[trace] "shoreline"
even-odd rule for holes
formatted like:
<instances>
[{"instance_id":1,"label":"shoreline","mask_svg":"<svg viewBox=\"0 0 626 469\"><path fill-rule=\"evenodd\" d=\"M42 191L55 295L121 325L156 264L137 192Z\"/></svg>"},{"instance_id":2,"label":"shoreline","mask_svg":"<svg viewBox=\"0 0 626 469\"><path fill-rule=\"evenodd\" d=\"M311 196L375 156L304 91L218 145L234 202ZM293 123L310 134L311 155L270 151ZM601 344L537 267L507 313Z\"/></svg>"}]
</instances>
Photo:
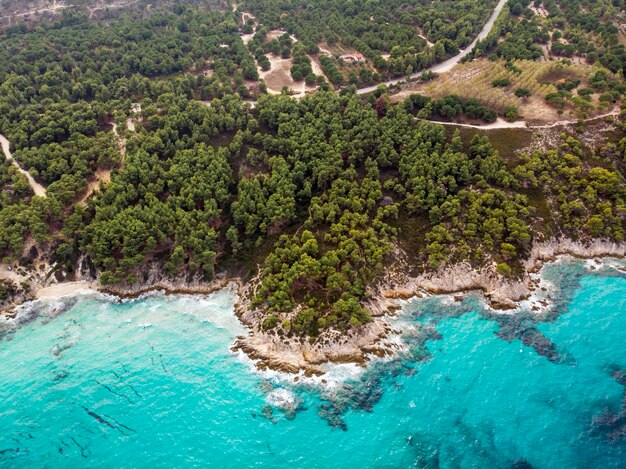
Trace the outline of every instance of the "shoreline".
<instances>
[{"instance_id":1,"label":"shoreline","mask_svg":"<svg viewBox=\"0 0 626 469\"><path fill-rule=\"evenodd\" d=\"M224 277L207 282L199 281L189 282L162 280L146 285L142 285L130 287L108 286L97 286L96 292L113 296L121 300L126 299L135 299L148 294L160 292L167 296L172 295L209 295L225 288L234 283L239 291L243 282L237 277Z\"/></svg>"},{"instance_id":2,"label":"shoreline","mask_svg":"<svg viewBox=\"0 0 626 469\"><path fill-rule=\"evenodd\" d=\"M60 282L45 286L34 286L30 299L7 307L0 314L8 318L15 317L17 307L30 301L51 301L86 294L100 293L110 295L120 300L137 298L153 292L159 292L165 295L207 295L231 286L236 297L234 314L248 331L247 335L237 337L231 348L233 353L243 352L254 364L258 370L271 370L290 374L294 377L312 377L325 375L324 364L353 364L363 367L374 358L394 357L404 349L401 339L402 331L395 329L389 319L395 316L407 300L439 295L454 295L454 301L461 301L465 293L477 291L493 314L514 314L526 308L534 314L542 314L550 308L542 292L550 295L539 274L544 265L566 257L582 259L622 259L626 257L626 244L600 240L584 243L567 239L535 243L531 248L529 258L523 263L524 273L518 278L505 278L495 273L492 265L476 269L466 263L461 263L412 277L389 270L377 286L370 289L370 298L364 304L372 313L372 321L357 330L341 331L333 329L325 330L313 340L288 335L281 330L263 331L261 326L263 318L262 312L248 308L258 277L245 284L240 277L225 277L208 282L197 281L191 282L160 280L150 284L130 287L101 286L89 281ZM404 265L401 258L396 267L402 269Z\"/></svg>"},{"instance_id":3,"label":"shoreline","mask_svg":"<svg viewBox=\"0 0 626 469\"><path fill-rule=\"evenodd\" d=\"M325 373L321 365L328 363L342 364L351 363L361 366L375 358L393 357L403 350L402 341L397 339L403 334L388 319L394 317L406 301L436 295L454 295L454 301L461 301L465 293L479 293L486 306L492 314L508 315L527 310L533 314L542 315L551 310L549 284L539 274L543 266L565 257L581 259L626 259L626 243L598 240L587 243L570 240L551 240L533 244L529 257L523 264L525 271L521 277L510 279L495 273L495 266L487 266L477 269L465 262L415 277L388 275L370 290L370 298L365 305L372 312L373 321L356 331L326 330L313 341L285 337L276 332L268 333L261 330L259 313L245 309L245 291L236 307L237 317L252 331L245 337L238 338L231 349L243 352L254 361L257 367L263 370L268 369L307 376L318 376Z\"/></svg>"},{"instance_id":4,"label":"shoreline","mask_svg":"<svg viewBox=\"0 0 626 469\"><path fill-rule=\"evenodd\" d=\"M538 276L542 268L547 264L555 262L564 257L583 260L602 259L626 259L626 242L620 243L604 240L596 240L586 243L568 239L537 242L531 248L529 257L523 262L524 272L519 278L507 278L495 273L494 266L473 267L467 263L460 263L449 267L445 267L436 272L431 272L403 279L388 279L381 281L368 307L383 315L387 311L397 309L399 300L404 300L423 297L427 295L458 295L473 292L479 292L487 305L496 313L502 314L519 308L520 304L531 299L540 281Z\"/></svg>"},{"instance_id":5,"label":"shoreline","mask_svg":"<svg viewBox=\"0 0 626 469\"><path fill-rule=\"evenodd\" d=\"M97 287L94 283L85 281L74 281L72 282L64 282L50 285L36 290L35 294L35 300L56 300L71 296L76 296L84 294L97 293Z\"/></svg>"}]
</instances>

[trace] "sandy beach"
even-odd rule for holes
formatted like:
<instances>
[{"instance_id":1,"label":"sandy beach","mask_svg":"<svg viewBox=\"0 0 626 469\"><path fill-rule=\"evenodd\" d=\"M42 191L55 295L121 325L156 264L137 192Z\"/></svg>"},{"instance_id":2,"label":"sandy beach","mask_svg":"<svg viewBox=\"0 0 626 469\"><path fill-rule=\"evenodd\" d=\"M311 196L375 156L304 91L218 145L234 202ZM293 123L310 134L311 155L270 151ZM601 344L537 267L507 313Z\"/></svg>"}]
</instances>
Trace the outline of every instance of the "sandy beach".
<instances>
[{"instance_id":1,"label":"sandy beach","mask_svg":"<svg viewBox=\"0 0 626 469\"><path fill-rule=\"evenodd\" d=\"M58 299L70 296L73 296L85 294L89 294L97 292L97 287L92 283L84 281L78 281L74 282L69 282L56 284L42 288L36 291L35 296L38 299Z\"/></svg>"}]
</instances>

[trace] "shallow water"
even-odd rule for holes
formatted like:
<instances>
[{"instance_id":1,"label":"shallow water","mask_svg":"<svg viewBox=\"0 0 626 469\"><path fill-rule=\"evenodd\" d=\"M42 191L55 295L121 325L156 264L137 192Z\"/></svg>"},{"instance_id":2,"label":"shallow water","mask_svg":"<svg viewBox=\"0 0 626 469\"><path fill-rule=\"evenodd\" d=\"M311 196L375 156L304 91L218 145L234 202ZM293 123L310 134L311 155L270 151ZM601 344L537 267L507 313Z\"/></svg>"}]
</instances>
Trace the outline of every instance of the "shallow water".
<instances>
[{"instance_id":1,"label":"shallow water","mask_svg":"<svg viewBox=\"0 0 626 469\"><path fill-rule=\"evenodd\" d=\"M234 338L245 332L232 315L233 297L227 290L208 297L151 297L120 303L83 296L63 314L44 308L35 319L0 338L0 467L331 467L525 467L548 468L626 467L626 416L623 408L626 388L618 370L626 370L626 279L614 270L589 274L579 262L554 265L546 273L563 304L545 321L528 320L522 324L524 332L485 314L478 299L470 296L461 304L444 297L406 303L405 313L396 321L408 332L403 336L411 351L395 361L374 363L366 372L339 385L320 387L287 382L254 373L248 363L228 350ZM539 354L537 343L553 345L550 354ZM338 367L334 373L355 374L355 367Z\"/></svg>"}]
</instances>

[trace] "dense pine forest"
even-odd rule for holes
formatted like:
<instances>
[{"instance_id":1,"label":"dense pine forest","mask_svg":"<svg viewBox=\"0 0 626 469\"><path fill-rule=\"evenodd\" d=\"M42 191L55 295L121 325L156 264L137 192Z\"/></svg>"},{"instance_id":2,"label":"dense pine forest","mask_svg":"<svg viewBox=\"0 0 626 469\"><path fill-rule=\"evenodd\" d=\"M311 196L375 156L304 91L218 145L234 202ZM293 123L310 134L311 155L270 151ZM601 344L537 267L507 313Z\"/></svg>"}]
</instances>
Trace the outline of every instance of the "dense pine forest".
<instances>
[{"instance_id":1,"label":"dense pine forest","mask_svg":"<svg viewBox=\"0 0 626 469\"><path fill-rule=\"evenodd\" d=\"M54 22L6 27L0 34L0 133L8 139L15 161L46 189L46 197L35 196L25 176L7 159L0 162L0 253L4 264L29 269L44 258L59 278L71 278L78 269L90 270L103 285L131 285L148 281L155 268L168 278L210 281L221 274L261 275L252 305L266 312L263 326L311 336L328 327L355 328L371 320L364 303L369 286L377 282L401 251L416 272L431 271L465 260L476 266L491 265L504 277L518 275L534 241L560 236L576 239L602 238L623 241L626 224L626 121L623 111L616 129L606 141L591 146L574 133L563 133L551 148L520 153L502 152L483 133L467 136L426 120L436 112L447 118L470 112L490 122L498 116L480 103L451 97L438 101L420 95L393 104L384 88L363 97L352 87L336 91L327 86L301 99L265 93L256 63L275 46L288 55L316 56L320 44L342 44L362 52L373 65L365 81L413 71L452 55L472 41L496 1L368 3L248 1L238 7L250 11L267 30L280 29L299 38L298 44L271 45L263 36L245 45L242 36L254 27L229 6L216 7L176 5L92 20L81 10L68 9ZM608 69L591 88L591 94L609 93L613 104L621 105L626 57L610 15L625 11L623 2L544 1L544 7L560 35L528 18L531 3L517 0L499 20L499 34L480 43L474 55L494 55L493 60L533 59L551 33L553 55L583 54L586 59ZM326 70L341 62L329 56ZM426 39L413 34L420 27Z\"/></svg>"}]
</instances>

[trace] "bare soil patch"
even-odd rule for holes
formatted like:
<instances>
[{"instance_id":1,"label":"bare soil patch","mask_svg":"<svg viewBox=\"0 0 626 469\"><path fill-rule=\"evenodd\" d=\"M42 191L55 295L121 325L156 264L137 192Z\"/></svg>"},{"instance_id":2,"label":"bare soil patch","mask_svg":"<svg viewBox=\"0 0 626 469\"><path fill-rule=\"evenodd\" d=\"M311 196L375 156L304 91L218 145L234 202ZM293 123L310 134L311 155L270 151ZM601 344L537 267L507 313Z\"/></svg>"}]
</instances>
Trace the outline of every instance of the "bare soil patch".
<instances>
[{"instance_id":1,"label":"bare soil patch","mask_svg":"<svg viewBox=\"0 0 626 469\"><path fill-rule=\"evenodd\" d=\"M284 59L270 55L271 70L265 71L259 70L259 77L264 80L267 86L268 93L273 94L280 94L282 90L285 86L292 90L294 96L299 97L304 96L307 92L311 92L317 89L317 85L311 86L307 86L303 80L296 82L291 76L290 70L293 62L291 58ZM317 75L324 75L317 60L312 58L312 66L313 72Z\"/></svg>"}]
</instances>

